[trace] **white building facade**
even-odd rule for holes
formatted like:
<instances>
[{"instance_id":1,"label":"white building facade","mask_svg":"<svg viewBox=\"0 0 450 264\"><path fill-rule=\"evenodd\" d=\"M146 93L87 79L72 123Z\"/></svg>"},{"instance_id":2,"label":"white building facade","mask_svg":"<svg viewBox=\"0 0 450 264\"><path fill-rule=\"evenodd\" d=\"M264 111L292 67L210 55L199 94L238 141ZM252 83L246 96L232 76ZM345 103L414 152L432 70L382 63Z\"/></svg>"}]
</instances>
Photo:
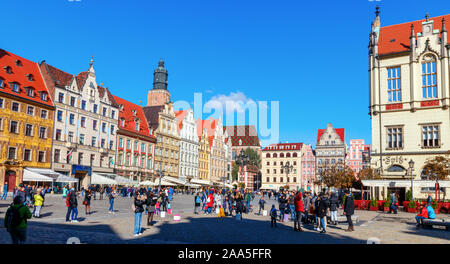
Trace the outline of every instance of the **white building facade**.
<instances>
[{"instance_id":1,"label":"white building facade","mask_svg":"<svg viewBox=\"0 0 450 264\"><path fill-rule=\"evenodd\" d=\"M199 139L197 133L196 123L194 120L193 113L192 109L189 109L181 111L175 111L177 118L177 126L180 139L179 162L179 179L182 181L188 181L191 179L198 179L199 145Z\"/></svg>"}]
</instances>

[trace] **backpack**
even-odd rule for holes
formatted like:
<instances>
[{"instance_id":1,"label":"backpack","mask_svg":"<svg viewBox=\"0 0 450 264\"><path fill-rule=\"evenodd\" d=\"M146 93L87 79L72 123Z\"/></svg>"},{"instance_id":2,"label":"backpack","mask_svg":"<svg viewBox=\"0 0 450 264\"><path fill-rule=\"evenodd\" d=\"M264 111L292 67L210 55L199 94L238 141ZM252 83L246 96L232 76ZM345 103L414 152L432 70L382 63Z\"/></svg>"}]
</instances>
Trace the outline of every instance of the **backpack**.
<instances>
[{"instance_id":1,"label":"backpack","mask_svg":"<svg viewBox=\"0 0 450 264\"><path fill-rule=\"evenodd\" d=\"M199 196L197 196L196 199L196 203L200 204L201 202L201 200Z\"/></svg>"},{"instance_id":2,"label":"backpack","mask_svg":"<svg viewBox=\"0 0 450 264\"><path fill-rule=\"evenodd\" d=\"M13 207L13 205L11 205L9 209L8 209L6 213L7 219L6 226L8 231L20 225L22 220L22 219L20 216L19 209L23 207L25 205L21 205L17 208Z\"/></svg>"},{"instance_id":3,"label":"backpack","mask_svg":"<svg viewBox=\"0 0 450 264\"><path fill-rule=\"evenodd\" d=\"M277 211L275 210L271 210L271 217L277 217Z\"/></svg>"}]
</instances>

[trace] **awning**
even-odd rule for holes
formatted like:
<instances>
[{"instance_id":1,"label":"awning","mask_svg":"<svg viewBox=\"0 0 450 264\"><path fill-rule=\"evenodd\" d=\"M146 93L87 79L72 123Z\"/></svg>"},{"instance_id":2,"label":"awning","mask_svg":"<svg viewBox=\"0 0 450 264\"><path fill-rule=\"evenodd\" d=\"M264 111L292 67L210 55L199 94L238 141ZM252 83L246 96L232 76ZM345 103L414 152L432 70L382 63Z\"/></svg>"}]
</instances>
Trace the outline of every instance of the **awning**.
<instances>
[{"instance_id":1,"label":"awning","mask_svg":"<svg viewBox=\"0 0 450 264\"><path fill-rule=\"evenodd\" d=\"M142 181L144 182L140 182L139 185L150 186L159 186L155 183L150 181Z\"/></svg>"},{"instance_id":2,"label":"awning","mask_svg":"<svg viewBox=\"0 0 450 264\"><path fill-rule=\"evenodd\" d=\"M118 174L104 173L97 173L100 175L108 178L113 180L119 185L137 185L138 183L138 182L122 176L116 175Z\"/></svg>"},{"instance_id":3,"label":"awning","mask_svg":"<svg viewBox=\"0 0 450 264\"><path fill-rule=\"evenodd\" d=\"M77 183L79 180L75 178L71 177L65 175L54 171L50 169L34 168L26 168L27 170L52 178L55 182L72 183Z\"/></svg>"},{"instance_id":4,"label":"awning","mask_svg":"<svg viewBox=\"0 0 450 264\"><path fill-rule=\"evenodd\" d=\"M103 184L116 185L117 183L116 181L108 177L106 177L96 173L92 173L91 180L91 184Z\"/></svg>"},{"instance_id":5,"label":"awning","mask_svg":"<svg viewBox=\"0 0 450 264\"><path fill-rule=\"evenodd\" d=\"M362 182L363 186L372 187L411 187L411 180L362 180ZM435 185L436 181L426 180L413 180L413 186L416 187L435 187ZM441 187L450 187L450 181L439 181L440 188Z\"/></svg>"},{"instance_id":6,"label":"awning","mask_svg":"<svg viewBox=\"0 0 450 264\"><path fill-rule=\"evenodd\" d=\"M167 176L165 176L161 179L169 182L177 183L175 184L182 185L186 185L186 182L175 178L173 177Z\"/></svg>"},{"instance_id":7,"label":"awning","mask_svg":"<svg viewBox=\"0 0 450 264\"><path fill-rule=\"evenodd\" d=\"M190 183L186 183L186 186L192 188L199 188L202 186L200 185Z\"/></svg>"},{"instance_id":8,"label":"awning","mask_svg":"<svg viewBox=\"0 0 450 264\"><path fill-rule=\"evenodd\" d=\"M37 173L32 171L27 168L24 168L23 177L23 181L43 182L53 182L53 178Z\"/></svg>"},{"instance_id":9,"label":"awning","mask_svg":"<svg viewBox=\"0 0 450 264\"><path fill-rule=\"evenodd\" d=\"M212 182L204 180L196 179L191 179L190 183L198 184L203 185L208 185L208 186L212 185Z\"/></svg>"},{"instance_id":10,"label":"awning","mask_svg":"<svg viewBox=\"0 0 450 264\"><path fill-rule=\"evenodd\" d=\"M266 184L262 184L261 188L259 189L265 189L274 190L278 190L281 186L282 185Z\"/></svg>"},{"instance_id":11,"label":"awning","mask_svg":"<svg viewBox=\"0 0 450 264\"><path fill-rule=\"evenodd\" d=\"M161 186L176 186L176 184L166 181L165 182L162 178L161 181ZM159 178L154 180L156 181L154 183L157 185L155 186L159 186Z\"/></svg>"}]
</instances>

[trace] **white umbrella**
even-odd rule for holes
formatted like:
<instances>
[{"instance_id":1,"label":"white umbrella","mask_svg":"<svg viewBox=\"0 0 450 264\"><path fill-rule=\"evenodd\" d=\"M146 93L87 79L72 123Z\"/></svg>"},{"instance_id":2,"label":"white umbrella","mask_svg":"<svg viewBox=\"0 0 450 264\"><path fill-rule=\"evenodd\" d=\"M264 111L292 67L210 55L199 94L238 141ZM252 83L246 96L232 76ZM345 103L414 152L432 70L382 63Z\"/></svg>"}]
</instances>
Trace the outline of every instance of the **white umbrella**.
<instances>
[{"instance_id":1,"label":"white umbrella","mask_svg":"<svg viewBox=\"0 0 450 264\"><path fill-rule=\"evenodd\" d=\"M150 186L155 186L159 185L155 183L147 180L147 181L140 182L139 185Z\"/></svg>"}]
</instances>

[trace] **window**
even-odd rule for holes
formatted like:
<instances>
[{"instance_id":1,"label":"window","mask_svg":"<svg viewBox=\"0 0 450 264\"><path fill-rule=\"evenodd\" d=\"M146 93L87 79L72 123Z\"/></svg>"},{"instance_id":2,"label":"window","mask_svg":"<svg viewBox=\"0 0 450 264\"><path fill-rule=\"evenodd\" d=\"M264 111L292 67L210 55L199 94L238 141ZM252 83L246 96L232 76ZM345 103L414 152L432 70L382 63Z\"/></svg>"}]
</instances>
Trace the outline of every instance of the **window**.
<instances>
[{"instance_id":1,"label":"window","mask_svg":"<svg viewBox=\"0 0 450 264\"><path fill-rule=\"evenodd\" d=\"M422 88L423 98L437 98L437 84L436 67L436 63L433 59L433 61L422 63Z\"/></svg>"},{"instance_id":2,"label":"window","mask_svg":"<svg viewBox=\"0 0 450 264\"><path fill-rule=\"evenodd\" d=\"M69 119L69 123L72 125L74 125L74 121L75 115L74 114L70 114Z\"/></svg>"},{"instance_id":3,"label":"window","mask_svg":"<svg viewBox=\"0 0 450 264\"><path fill-rule=\"evenodd\" d=\"M123 119L120 119L120 126L124 127L125 125L125 119L121 118Z\"/></svg>"},{"instance_id":4,"label":"window","mask_svg":"<svg viewBox=\"0 0 450 264\"><path fill-rule=\"evenodd\" d=\"M112 150L113 148L113 143L115 143L111 140L110 139L109 149Z\"/></svg>"},{"instance_id":5,"label":"window","mask_svg":"<svg viewBox=\"0 0 450 264\"><path fill-rule=\"evenodd\" d=\"M24 152L24 161L31 161L32 157L31 154L31 150L29 149L25 149Z\"/></svg>"},{"instance_id":6,"label":"window","mask_svg":"<svg viewBox=\"0 0 450 264\"><path fill-rule=\"evenodd\" d=\"M106 117L107 108L104 107L102 110L102 115Z\"/></svg>"},{"instance_id":7,"label":"window","mask_svg":"<svg viewBox=\"0 0 450 264\"><path fill-rule=\"evenodd\" d=\"M34 89L30 87L28 87L27 89L26 87L26 92L27 96L32 97L34 97L35 93L34 94Z\"/></svg>"},{"instance_id":8,"label":"window","mask_svg":"<svg viewBox=\"0 0 450 264\"><path fill-rule=\"evenodd\" d=\"M55 163L59 163L60 157L60 151L59 149L55 149L54 154L54 161Z\"/></svg>"},{"instance_id":9,"label":"window","mask_svg":"<svg viewBox=\"0 0 450 264\"><path fill-rule=\"evenodd\" d=\"M16 148L12 147L11 146L8 150L8 159L16 159Z\"/></svg>"},{"instance_id":10,"label":"window","mask_svg":"<svg viewBox=\"0 0 450 264\"><path fill-rule=\"evenodd\" d=\"M86 118L85 117L81 117L80 123L81 127L85 127L86 122Z\"/></svg>"},{"instance_id":11,"label":"window","mask_svg":"<svg viewBox=\"0 0 450 264\"><path fill-rule=\"evenodd\" d=\"M273 174L276 174L276 169L273 169Z\"/></svg>"},{"instance_id":12,"label":"window","mask_svg":"<svg viewBox=\"0 0 450 264\"><path fill-rule=\"evenodd\" d=\"M4 118L0 117L0 131L3 131L3 119Z\"/></svg>"},{"instance_id":13,"label":"window","mask_svg":"<svg viewBox=\"0 0 450 264\"><path fill-rule=\"evenodd\" d=\"M145 148L146 150L145 145L144 143L141 143L141 152L145 152Z\"/></svg>"},{"instance_id":14,"label":"window","mask_svg":"<svg viewBox=\"0 0 450 264\"><path fill-rule=\"evenodd\" d=\"M70 106L74 107L75 106L76 98L75 97L71 97L70 100Z\"/></svg>"},{"instance_id":15,"label":"window","mask_svg":"<svg viewBox=\"0 0 450 264\"><path fill-rule=\"evenodd\" d=\"M18 131L18 122L16 121L11 121L10 124L10 133L16 133L17 135Z\"/></svg>"},{"instance_id":16,"label":"window","mask_svg":"<svg viewBox=\"0 0 450 264\"><path fill-rule=\"evenodd\" d=\"M136 124L135 130L138 131L139 131L140 125L137 121Z\"/></svg>"},{"instance_id":17,"label":"window","mask_svg":"<svg viewBox=\"0 0 450 264\"><path fill-rule=\"evenodd\" d=\"M55 140L61 140L61 137L62 133L61 129L56 129Z\"/></svg>"},{"instance_id":18,"label":"window","mask_svg":"<svg viewBox=\"0 0 450 264\"><path fill-rule=\"evenodd\" d=\"M121 152L118 156L118 165L122 165L123 158L123 154Z\"/></svg>"},{"instance_id":19,"label":"window","mask_svg":"<svg viewBox=\"0 0 450 264\"><path fill-rule=\"evenodd\" d=\"M93 120L93 130L97 130L97 120Z\"/></svg>"},{"instance_id":20,"label":"window","mask_svg":"<svg viewBox=\"0 0 450 264\"><path fill-rule=\"evenodd\" d=\"M45 162L45 152L43 151L39 151L38 154L38 162Z\"/></svg>"},{"instance_id":21,"label":"window","mask_svg":"<svg viewBox=\"0 0 450 264\"><path fill-rule=\"evenodd\" d=\"M78 164L80 164L81 165L83 161L83 153L80 152L78 156Z\"/></svg>"},{"instance_id":22,"label":"window","mask_svg":"<svg viewBox=\"0 0 450 264\"><path fill-rule=\"evenodd\" d=\"M128 154L126 158L126 166L129 166L130 164L130 155Z\"/></svg>"},{"instance_id":23,"label":"window","mask_svg":"<svg viewBox=\"0 0 450 264\"><path fill-rule=\"evenodd\" d=\"M0 78L0 88L4 88L4 80Z\"/></svg>"},{"instance_id":24,"label":"window","mask_svg":"<svg viewBox=\"0 0 450 264\"><path fill-rule=\"evenodd\" d=\"M111 125L110 130L110 134L113 135L114 134L115 126L113 125Z\"/></svg>"},{"instance_id":25,"label":"window","mask_svg":"<svg viewBox=\"0 0 450 264\"><path fill-rule=\"evenodd\" d=\"M30 106L28 106L27 109L27 113L28 115L32 115L33 117L34 113L34 107Z\"/></svg>"},{"instance_id":26,"label":"window","mask_svg":"<svg viewBox=\"0 0 450 264\"><path fill-rule=\"evenodd\" d=\"M59 93L58 98L58 102L60 103L64 103L64 94L63 93Z\"/></svg>"},{"instance_id":27,"label":"window","mask_svg":"<svg viewBox=\"0 0 450 264\"><path fill-rule=\"evenodd\" d=\"M86 110L86 101L84 100L82 100L81 104L81 108L82 110Z\"/></svg>"},{"instance_id":28,"label":"window","mask_svg":"<svg viewBox=\"0 0 450 264\"><path fill-rule=\"evenodd\" d=\"M388 101L391 102L398 102L402 100L401 97L401 78L400 67L395 67L393 68L388 68Z\"/></svg>"},{"instance_id":29,"label":"window","mask_svg":"<svg viewBox=\"0 0 450 264\"><path fill-rule=\"evenodd\" d=\"M13 102L11 108L12 111L19 112L19 103L17 102Z\"/></svg>"},{"instance_id":30,"label":"window","mask_svg":"<svg viewBox=\"0 0 450 264\"><path fill-rule=\"evenodd\" d=\"M92 167L95 160L95 154L91 154L90 157L90 166Z\"/></svg>"},{"instance_id":31,"label":"window","mask_svg":"<svg viewBox=\"0 0 450 264\"><path fill-rule=\"evenodd\" d=\"M57 115L57 121L62 122L62 120L63 112L60 110L58 110Z\"/></svg>"},{"instance_id":32,"label":"window","mask_svg":"<svg viewBox=\"0 0 450 264\"><path fill-rule=\"evenodd\" d=\"M388 144L388 148L391 149L403 148L403 131L402 127L389 127L391 128L387 128L387 134Z\"/></svg>"},{"instance_id":33,"label":"window","mask_svg":"<svg viewBox=\"0 0 450 264\"><path fill-rule=\"evenodd\" d=\"M32 137L33 136L32 131L33 126L30 124L26 124L25 129L25 135L28 136Z\"/></svg>"},{"instance_id":34,"label":"window","mask_svg":"<svg viewBox=\"0 0 450 264\"><path fill-rule=\"evenodd\" d=\"M96 113L97 113L97 108L98 108L97 104L94 104L93 107L93 112Z\"/></svg>"},{"instance_id":35,"label":"window","mask_svg":"<svg viewBox=\"0 0 450 264\"><path fill-rule=\"evenodd\" d=\"M96 143L96 137L92 137L91 146L95 147Z\"/></svg>"},{"instance_id":36,"label":"window","mask_svg":"<svg viewBox=\"0 0 450 264\"><path fill-rule=\"evenodd\" d=\"M79 144L84 145L85 134L84 136L84 134L80 134L79 140Z\"/></svg>"},{"instance_id":37,"label":"window","mask_svg":"<svg viewBox=\"0 0 450 264\"><path fill-rule=\"evenodd\" d=\"M123 148L123 138L119 138L119 147L122 148Z\"/></svg>"},{"instance_id":38,"label":"window","mask_svg":"<svg viewBox=\"0 0 450 264\"><path fill-rule=\"evenodd\" d=\"M127 142L127 149L131 149L131 140L128 139Z\"/></svg>"},{"instance_id":39,"label":"window","mask_svg":"<svg viewBox=\"0 0 450 264\"><path fill-rule=\"evenodd\" d=\"M3 108L4 106L4 99L2 98L0 98L0 108ZM1 80L1 79L0 78L0 80Z\"/></svg>"},{"instance_id":40,"label":"window","mask_svg":"<svg viewBox=\"0 0 450 264\"><path fill-rule=\"evenodd\" d=\"M20 89L20 85L17 83L13 82L11 83L10 84L11 90L18 93Z\"/></svg>"},{"instance_id":41,"label":"window","mask_svg":"<svg viewBox=\"0 0 450 264\"><path fill-rule=\"evenodd\" d=\"M422 128L422 147L440 147L440 142L439 125L423 125Z\"/></svg>"},{"instance_id":42,"label":"window","mask_svg":"<svg viewBox=\"0 0 450 264\"><path fill-rule=\"evenodd\" d=\"M73 132L68 132L68 142L73 142L73 136L74 136Z\"/></svg>"},{"instance_id":43,"label":"window","mask_svg":"<svg viewBox=\"0 0 450 264\"><path fill-rule=\"evenodd\" d=\"M41 92L41 100L43 101L47 101L48 100L48 96L46 92Z\"/></svg>"},{"instance_id":44,"label":"window","mask_svg":"<svg viewBox=\"0 0 450 264\"><path fill-rule=\"evenodd\" d=\"M48 115L48 114L47 110L41 110L41 115L40 115L42 119L47 119Z\"/></svg>"},{"instance_id":45,"label":"window","mask_svg":"<svg viewBox=\"0 0 450 264\"><path fill-rule=\"evenodd\" d=\"M138 151L139 150L138 147L138 143L136 140L134 143L134 151Z\"/></svg>"},{"instance_id":46,"label":"window","mask_svg":"<svg viewBox=\"0 0 450 264\"><path fill-rule=\"evenodd\" d=\"M114 119L115 117L115 111L113 110L111 110L111 118Z\"/></svg>"},{"instance_id":47,"label":"window","mask_svg":"<svg viewBox=\"0 0 450 264\"><path fill-rule=\"evenodd\" d=\"M101 148L104 148L105 146L105 139L101 139Z\"/></svg>"}]
</instances>

